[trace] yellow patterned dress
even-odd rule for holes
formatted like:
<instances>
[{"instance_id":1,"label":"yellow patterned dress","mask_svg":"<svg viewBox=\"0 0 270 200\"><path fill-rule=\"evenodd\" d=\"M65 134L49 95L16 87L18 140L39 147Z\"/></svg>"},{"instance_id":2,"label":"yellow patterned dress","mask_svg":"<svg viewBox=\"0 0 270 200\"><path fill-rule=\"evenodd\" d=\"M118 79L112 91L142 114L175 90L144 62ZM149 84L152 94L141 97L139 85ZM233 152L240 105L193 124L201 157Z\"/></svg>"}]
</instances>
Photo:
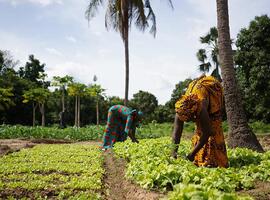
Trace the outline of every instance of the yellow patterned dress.
<instances>
[{"instance_id":1,"label":"yellow patterned dress","mask_svg":"<svg viewBox=\"0 0 270 200\"><path fill-rule=\"evenodd\" d=\"M199 118L198 117L200 113L203 99L208 101L208 108L207 108L210 119L210 122L213 134L209 137L208 141L199 152L195 155L194 164L198 166L215 167L228 167L228 161L226 149L222 127L222 118L223 96L223 90L220 82L211 76L204 76L190 83L186 92L175 104L175 109L178 116L181 121L188 121L192 120L196 122L196 128L194 136L192 138L192 143L194 148L199 141L202 131Z\"/></svg>"}]
</instances>

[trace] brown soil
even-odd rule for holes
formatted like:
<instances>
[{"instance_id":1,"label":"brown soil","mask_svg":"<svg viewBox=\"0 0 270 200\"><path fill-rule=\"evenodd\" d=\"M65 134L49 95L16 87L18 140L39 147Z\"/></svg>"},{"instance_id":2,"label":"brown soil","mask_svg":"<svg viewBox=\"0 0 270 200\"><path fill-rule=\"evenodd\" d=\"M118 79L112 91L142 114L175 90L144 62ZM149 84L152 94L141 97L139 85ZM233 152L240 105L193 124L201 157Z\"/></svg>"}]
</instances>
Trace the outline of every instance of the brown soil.
<instances>
[{"instance_id":1,"label":"brown soil","mask_svg":"<svg viewBox=\"0 0 270 200\"><path fill-rule=\"evenodd\" d=\"M18 151L22 148L30 148L36 145L32 142L28 140L12 139L2 139L4 140L0 140L0 156L17 151Z\"/></svg>"},{"instance_id":2,"label":"brown soil","mask_svg":"<svg viewBox=\"0 0 270 200\"><path fill-rule=\"evenodd\" d=\"M113 156L113 152L110 150L108 150L104 152L104 160L105 158L104 164L105 174L103 182L104 182L103 195L104 199L109 200L127 200L125 199L134 200L142 200L140 199L149 200L155 200L160 198L164 196L163 194L152 191L148 191L143 189L135 184L134 184L125 178L125 170L126 164L124 160L122 159L117 159Z\"/></svg>"},{"instance_id":3,"label":"brown soil","mask_svg":"<svg viewBox=\"0 0 270 200\"><path fill-rule=\"evenodd\" d=\"M265 182L257 181L255 184L255 188L247 191L243 191L237 192L240 194L247 194L251 196L256 200L270 200L270 182Z\"/></svg>"}]
</instances>

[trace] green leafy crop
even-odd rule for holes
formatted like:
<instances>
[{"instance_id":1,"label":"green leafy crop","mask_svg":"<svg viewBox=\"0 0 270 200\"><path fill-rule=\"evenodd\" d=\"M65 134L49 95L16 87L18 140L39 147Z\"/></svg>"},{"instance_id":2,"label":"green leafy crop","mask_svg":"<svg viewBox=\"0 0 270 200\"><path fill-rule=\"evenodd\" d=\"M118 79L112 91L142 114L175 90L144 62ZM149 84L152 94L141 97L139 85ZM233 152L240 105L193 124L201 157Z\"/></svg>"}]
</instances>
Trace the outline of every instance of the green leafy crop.
<instances>
[{"instance_id":1,"label":"green leafy crop","mask_svg":"<svg viewBox=\"0 0 270 200\"><path fill-rule=\"evenodd\" d=\"M46 198L67 199L98 199L100 196L101 182L104 171L102 167L103 161L100 150L96 147L92 145L70 144L64 144L60 145L38 145L31 149L23 149L19 152L13 153L0 158L0 198L21 198L42 199Z\"/></svg>"}]
</instances>

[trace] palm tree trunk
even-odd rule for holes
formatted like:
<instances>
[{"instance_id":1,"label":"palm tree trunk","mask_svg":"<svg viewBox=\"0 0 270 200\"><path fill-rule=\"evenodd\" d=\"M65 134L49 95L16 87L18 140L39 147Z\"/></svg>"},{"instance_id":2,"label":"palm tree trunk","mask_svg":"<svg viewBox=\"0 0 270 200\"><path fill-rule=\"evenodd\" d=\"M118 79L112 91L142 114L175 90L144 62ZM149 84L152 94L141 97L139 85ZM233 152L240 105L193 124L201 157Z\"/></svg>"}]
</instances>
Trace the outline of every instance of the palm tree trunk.
<instances>
[{"instance_id":1,"label":"palm tree trunk","mask_svg":"<svg viewBox=\"0 0 270 200\"><path fill-rule=\"evenodd\" d=\"M78 98L79 97L75 96L75 122L74 126L78 127L77 126L77 123L78 119L77 121L78 114L77 116L78 110L77 112L78 108L78 105L77 107L78 103L77 100L78 102Z\"/></svg>"},{"instance_id":2,"label":"palm tree trunk","mask_svg":"<svg viewBox=\"0 0 270 200\"><path fill-rule=\"evenodd\" d=\"M130 1L124 0L121 1L122 5L123 21L123 28L122 32L124 44L125 52L125 94L124 105L127 106L128 102L129 84L129 30L128 13L128 2Z\"/></svg>"},{"instance_id":3,"label":"palm tree trunk","mask_svg":"<svg viewBox=\"0 0 270 200\"><path fill-rule=\"evenodd\" d=\"M263 149L256 137L249 126L244 112L242 101L237 84L235 71L233 61L229 27L228 4L228 0L216 0L217 6L218 37L219 37L218 43L219 47L219 52L221 71L224 87L225 101L227 117L230 131L229 136L228 145L232 148L239 147L248 148L259 151L263 151Z\"/></svg>"},{"instance_id":4,"label":"palm tree trunk","mask_svg":"<svg viewBox=\"0 0 270 200\"><path fill-rule=\"evenodd\" d=\"M65 112L65 89L66 88L62 87L62 112Z\"/></svg>"},{"instance_id":5,"label":"palm tree trunk","mask_svg":"<svg viewBox=\"0 0 270 200\"><path fill-rule=\"evenodd\" d=\"M96 110L97 122L96 124L99 125L99 101L97 96Z\"/></svg>"},{"instance_id":6,"label":"palm tree trunk","mask_svg":"<svg viewBox=\"0 0 270 200\"><path fill-rule=\"evenodd\" d=\"M78 114L77 121L78 119L77 123L77 127L80 127L80 96L78 96L78 109L77 107Z\"/></svg>"}]
</instances>

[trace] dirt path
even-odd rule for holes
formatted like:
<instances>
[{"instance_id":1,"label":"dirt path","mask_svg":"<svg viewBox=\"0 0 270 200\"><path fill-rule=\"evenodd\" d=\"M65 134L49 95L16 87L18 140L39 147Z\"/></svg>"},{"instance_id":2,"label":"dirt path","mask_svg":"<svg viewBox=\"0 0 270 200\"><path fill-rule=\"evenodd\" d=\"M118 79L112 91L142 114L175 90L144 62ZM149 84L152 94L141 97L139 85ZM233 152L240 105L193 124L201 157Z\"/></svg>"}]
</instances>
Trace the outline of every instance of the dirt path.
<instances>
[{"instance_id":1,"label":"dirt path","mask_svg":"<svg viewBox=\"0 0 270 200\"><path fill-rule=\"evenodd\" d=\"M104 169L105 167L104 186L105 184L103 195L104 195L104 199L109 200L127 200L125 199L134 200L156 200L164 196L164 195L156 192L150 191L145 190L127 180L125 177L125 170L126 164L124 160L122 159L116 159L113 155L113 153L109 150L107 150L104 154Z\"/></svg>"}]
</instances>

